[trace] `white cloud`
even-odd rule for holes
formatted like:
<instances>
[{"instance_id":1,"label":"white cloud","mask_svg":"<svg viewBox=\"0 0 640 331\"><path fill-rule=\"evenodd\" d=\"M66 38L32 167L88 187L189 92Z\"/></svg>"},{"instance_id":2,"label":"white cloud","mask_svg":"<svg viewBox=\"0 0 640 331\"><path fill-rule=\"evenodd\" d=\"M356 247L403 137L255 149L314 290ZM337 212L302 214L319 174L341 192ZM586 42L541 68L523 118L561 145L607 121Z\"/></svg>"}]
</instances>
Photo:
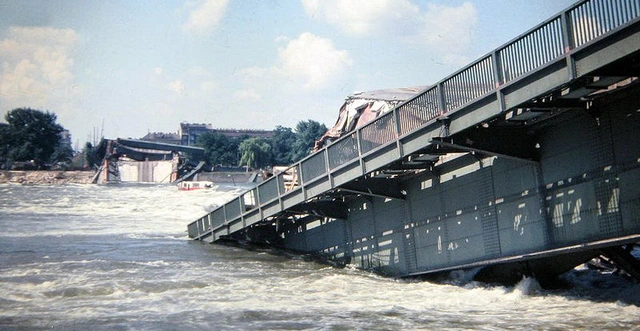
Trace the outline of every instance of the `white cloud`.
<instances>
[{"instance_id":1,"label":"white cloud","mask_svg":"<svg viewBox=\"0 0 640 331\"><path fill-rule=\"evenodd\" d=\"M197 2L189 4L190 9L188 20L183 24L183 29L188 32L200 35L208 34L209 33L218 26L224 15L229 1L227 0L201 0Z\"/></svg>"},{"instance_id":2,"label":"white cloud","mask_svg":"<svg viewBox=\"0 0 640 331\"><path fill-rule=\"evenodd\" d=\"M305 31L297 38L292 40L279 37L280 41L288 40L286 46L278 49L278 60L276 65L267 68L261 67L255 67L245 68L239 71L239 75L243 78L246 84L258 85L262 82L270 82L266 87L275 83L295 86L297 88L301 87L311 90L322 89L328 87L338 79L342 78L351 66L353 62L348 52L344 50L339 50L335 48L331 40L319 37Z\"/></svg>"},{"instance_id":3,"label":"white cloud","mask_svg":"<svg viewBox=\"0 0 640 331\"><path fill-rule=\"evenodd\" d=\"M216 82L212 81L204 81L200 83L200 91L205 94L205 95L213 92L218 88L218 84Z\"/></svg>"},{"instance_id":4,"label":"white cloud","mask_svg":"<svg viewBox=\"0 0 640 331\"><path fill-rule=\"evenodd\" d=\"M327 116L330 123L334 118L333 106L338 107L342 99L348 92L344 92L344 87L349 85L352 78L350 74L353 61L348 51L336 48L331 40L306 32L294 38L277 37L277 42L281 43L278 49L278 56L272 66L244 68L236 71L237 78L241 79L241 86L223 86L222 89L228 88L234 100L227 105L228 109L246 109L251 111L251 118L261 119L253 123L254 127L274 127L278 125L290 126L303 119L310 118L317 120L319 116ZM230 116L227 121L238 121Z\"/></svg>"},{"instance_id":5,"label":"white cloud","mask_svg":"<svg viewBox=\"0 0 640 331\"><path fill-rule=\"evenodd\" d=\"M250 67L248 68L243 68L238 71L239 76L243 79L245 83L249 83L264 79L267 75L275 75L277 71L278 71L276 67L267 68L259 67Z\"/></svg>"},{"instance_id":6,"label":"white cloud","mask_svg":"<svg viewBox=\"0 0 640 331\"><path fill-rule=\"evenodd\" d=\"M215 80L212 72L205 68L200 66L195 66L174 74L165 71L158 67L153 70L153 74L149 80L149 87L157 92L160 91L161 95L161 99L169 105L174 106L187 102L192 102L197 104L201 104L210 98L219 88L219 83ZM166 93L167 90L172 93Z\"/></svg>"},{"instance_id":7,"label":"white cloud","mask_svg":"<svg viewBox=\"0 0 640 331\"><path fill-rule=\"evenodd\" d=\"M405 20L413 20L415 16L419 14L419 9L407 0L352 0L348 1L334 0L302 0L306 12L309 16L336 26L348 34L359 36L363 36L382 31L389 27L393 24Z\"/></svg>"},{"instance_id":8,"label":"white cloud","mask_svg":"<svg viewBox=\"0 0 640 331\"><path fill-rule=\"evenodd\" d=\"M180 95L183 95L185 91L185 86L182 80L177 80L170 82L167 86L167 88L171 91Z\"/></svg>"},{"instance_id":9,"label":"white cloud","mask_svg":"<svg viewBox=\"0 0 640 331\"><path fill-rule=\"evenodd\" d=\"M234 93L234 98L238 100L247 100L258 101L262 100L262 96L256 91L253 89L244 89L238 91Z\"/></svg>"},{"instance_id":10,"label":"white cloud","mask_svg":"<svg viewBox=\"0 0 640 331\"><path fill-rule=\"evenodd\" d=\"M458 6L452 6L433 4L427 4L423 10L408 0L353 0L349 1L333 0L302 0L307 15L315 19L332 25L344 32L355 37L384 37L393 38L408 44L419 46L448 58L461 57L472 42L472 38L477 22L477 11L472 3L466 2Z\"/></svg>"},{"instance_id":11,"label":"white cloud","mask_svg":"<svg viewBox=\"0 0 640 331\"><path fill-rule=\"evenodd\" d=\"M290 41L285 48L279 49L280 68L285 76L296 78L302 78L304 86L312 89L324 87L331 83L332 79L343 74L352 64L352 60L347 51L335 49L331 40L319 37L307 32L302 34L296 39Z\"/></svg>"},{"instance_id":12,"label":"white cloud","mask_svg":"<svg viewBox=\"0 0 640 331\"><path fill-rule=\"evenodd\" d=\"M187 71L188 74L195 77L211 77L212 75L212 73L208 70L200 66L193 66L195 67L190 67Z\"/></svg>"},{"instance_id":13,"label":"white cloud","mask_svg":"<svg viewBox=\"0 0 640 331\"><path fill-rule=\"evenodd\" d=\"M290 38L286 36L279 36L275 38L275 42L278 43L286 42L290 41Z\"/></svg>"},{"instance_id":14,"label":"white cloud","mask_svg":"<svg viewBox=\"0 0 640 331\"><path fill-rule=\"evenodd\" d=\"M240 72L248 82L262 79L279 80L309 89L321 89L329 86L335 80L343 76L352 65L352 59L347 51L336 49L331 40L319 37L305 31L296 39L289 40L285 47L279 48L277 65L269 68L246 68Z\"/></svg>"},{"instance_id":15,"label":"white cloud","mask_svg":"<svg viewBox=\"0 0 640 331\"><path fill-rule=\"evenodd\" d=\"M423 42L429 46L441 50L451 49L452 41L455 45L455 48L464 48L472 42L473 32L477 23L477 11L473 4L466 2L457 7L451 7L443 5L432 4L428 4L427 10L422 17L422 28L414 34L407 38L415 43Z\"/></svg>"},{"instance_id":16,"label":"white cloud","mask_svg":"<svg viewBox=\"0 0 640 331\"><path fill-rule=\"evenodd\" d=\"M53 111L59 114L74 110L72 105L80 88L75 82L72 70L74 62L73 55L73 50L78 38L77 34L72 29L60 29L41 27L11 27L8 31L6 38L0 42L0 60L2 64L0 74L0 107L5 111L20 107L30 107Z\"/></svg>"}]
</instances>

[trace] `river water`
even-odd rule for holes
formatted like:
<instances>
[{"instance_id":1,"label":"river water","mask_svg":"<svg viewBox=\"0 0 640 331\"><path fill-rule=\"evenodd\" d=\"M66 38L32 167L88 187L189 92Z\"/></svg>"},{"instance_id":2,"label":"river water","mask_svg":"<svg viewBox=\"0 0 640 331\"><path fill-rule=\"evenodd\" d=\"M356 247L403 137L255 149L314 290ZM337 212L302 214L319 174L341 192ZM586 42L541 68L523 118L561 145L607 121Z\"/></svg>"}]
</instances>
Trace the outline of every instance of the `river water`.
<instances>
[{"instance_id":1,"label":"river water","mask_svg":"<svg viewBox=\"0 0 640 331\"><path fill-rule=\"evenodd\" d=\"M513 287L491 286L474 282L461 283L460 279L440 284L386 278L352 268L337 269L293 256L189 241L186 234L187 224L232 196L234 191L179 191L173 186L139 185L104 185L25 186L2 184L0 191L0 330L230 330L436 330L513 330L534 329L559 330L576 329L619 330L640 329L640 285L615 275L603 275L583 268L572 271L564 277L568 287L560 290L541 290L534 280L526 279Z\"/></svg>"}]
</instances>

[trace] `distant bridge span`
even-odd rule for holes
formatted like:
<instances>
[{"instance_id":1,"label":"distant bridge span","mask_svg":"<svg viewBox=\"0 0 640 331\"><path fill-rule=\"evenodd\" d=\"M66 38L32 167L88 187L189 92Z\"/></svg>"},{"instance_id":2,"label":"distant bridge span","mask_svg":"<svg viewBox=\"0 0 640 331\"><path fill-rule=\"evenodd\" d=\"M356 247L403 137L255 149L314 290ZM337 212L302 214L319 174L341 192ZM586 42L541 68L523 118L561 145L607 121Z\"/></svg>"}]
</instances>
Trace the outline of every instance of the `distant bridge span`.
<instances>
[{"instance_id":1,"label":"distant bridge span","mask_svg":"<svg viewBox=\"0 0 640 331\"><path fill-rule=\"evenodd\" d=\"M195 159L199 159L203 157L204 153L204 148L200 147L188 146L171 144L154 142L141 140L137 139L127 139L119 138L115 141L120 145L135 148L159 151L182 152L188 153L192 154Z\"/></svg>"},{"instance_id":2,"label":"distant bridge span","mask_svg":"<svg viewBox=\"0 0 640 331\"><path fill-rule=\"evenodd\" d=\"M282 248L315 254L396 276L420 275L461 268L484 267L478 276L516 278L528 273L542 278L555 276L600 254L607 255L640 277L640 269L625 249L640 241L640 83L640 0L593 0L581 1L441 81L386 114L357 129L328 146L188 225L189 237L210 242L229 240L267 243Z\"/></svg>"},{"instance_id":3,"label":"distant bridge span","mask_svg":"<svg viewBox=\"0 0 640 331\"><path fill-rule=\"evenodd\" d=\"M137 182L179 182L191 177L196 173L201 170L205 163L202 159L204 158L204 148L162 143L132 139L103 139L97 148L99 156L103 161L93 180L94 183L118 182L123 180ZM128 174L127 178L123 179L121 165L125 166L130 171L123 171ZM188 155L188 159L184 156Z\"/></svg>"}]
</instances>

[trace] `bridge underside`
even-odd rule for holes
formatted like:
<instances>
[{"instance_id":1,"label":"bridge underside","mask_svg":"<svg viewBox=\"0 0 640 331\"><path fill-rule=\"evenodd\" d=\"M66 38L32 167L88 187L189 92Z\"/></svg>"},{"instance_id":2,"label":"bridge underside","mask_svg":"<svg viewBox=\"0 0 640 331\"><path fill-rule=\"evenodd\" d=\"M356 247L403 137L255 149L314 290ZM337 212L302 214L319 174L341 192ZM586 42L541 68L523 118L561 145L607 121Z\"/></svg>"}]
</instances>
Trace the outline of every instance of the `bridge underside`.
<instances>
[{"instance_id":1,"label":"bridge underside","mask_svg":"<svg viewBox=\"0 0 640 331\"><path fill-rule=\"evenodd\" d=\"M517 119L495 119L486 127L479 125L449 136L421 153L413 155L293 208L258 225L236 233L230 239L267 243L291 250L317 254L331 260L348 261L361 267L396 276L416 275L458 268L492 265L491 273L500 275L501 279L532 273L540 277L557 275L602 253L601 248L615 247L640 241L640 148L640 99L640 85L635 82L603 94L588 104L576 101L576 106L542 113L543 118L528 122ZM443 161L428 162L436 152L447 153ZM481 137L491 137L489 144Z\"/></svg>"},{"instance_id":2,"label":"bridge underside","mask_svg":"<svg viewBox=\"0 0 640 331\"><path fill-rule=\"evenodd\" d=\"M263 243L295 251L309 253L342 263L349 263L388 275L404 277L438 273L461 268L484 268L477 274L484 279L519 280L524 273L546 280L603 253L626 267L640 279L640 268L624 248L640 241L640 133L640 20L636 16L614 33L572 47L512 79L515 69L540 53L528 49L526 45L536 45L539 32L573 14L575 8L601 3L596 0L578 3L576 7L450 77L394 110L291 167L292 173L300 175L288 184L280 174L189 225L189 237L212 242L223 240ZM523 61L507 61L513 48Z\"/></svg>"},{"instance_id":3,"label":"bridge underside","mask_svg":"<svg viewBox=\"0 0 640 331\"><path fill-rule=\"evenodd\" d=\"M228 238L267 243L287 249L318 254L330 260L345 261L386 274L403 276L437 272L455 268L493 265L482 272L480 276L518 279L528 273L550 278L603 253L602 248L630 244L640 240L640 130L640 85L634 76L621 76L622 71L638 76L636 57L629 57L597 72L598 76L590 77L526 103L517 108L453 133L456 117L441 119L438 133L426 147L399 160L277 215Z\"/></svg>"}]
</instances>

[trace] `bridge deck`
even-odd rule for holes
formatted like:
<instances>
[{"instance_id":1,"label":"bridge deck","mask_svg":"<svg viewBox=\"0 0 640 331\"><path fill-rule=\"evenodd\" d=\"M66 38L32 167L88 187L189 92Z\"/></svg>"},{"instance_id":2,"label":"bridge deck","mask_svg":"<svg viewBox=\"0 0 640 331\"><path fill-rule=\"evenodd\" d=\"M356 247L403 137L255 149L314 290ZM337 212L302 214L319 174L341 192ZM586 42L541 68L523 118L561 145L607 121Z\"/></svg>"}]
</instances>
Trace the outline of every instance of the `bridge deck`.
<instances>
[{"instance_id":1,"label":"bridge deck","mask_svg":"<svg viewBox=\"0 0 640 331\"><path fill-rule=\"evenodd\" d=\"M493 126L506 128L544 120L571 109L589 107L588 95L596 91L631 83L640 73L637 63L640 50L640 2L636 0L607 1L606 0L581 1L434 85L390 112L361 127L294 165L285 173L278 174L188 225L188 233L191 238L214 242L263 222L271 222L282 215L311 213L313 209L322 209L322 202L316 198L328 195L360 194L391 199L404 199L405 192L394 183L376 175L419 170L432 170L440 154L456 152L465 152L487 156L494 156L535 164L539 162L532 150L532 143L519 135L483 136L485 143L473 144L470 140L475 137L464 133L472 128ZM495 139L514 138L514 144L493 144ZM325 216L338 217L342 215L328 215L330 209L324 209Z\"/></svg>"}]
</instances>

